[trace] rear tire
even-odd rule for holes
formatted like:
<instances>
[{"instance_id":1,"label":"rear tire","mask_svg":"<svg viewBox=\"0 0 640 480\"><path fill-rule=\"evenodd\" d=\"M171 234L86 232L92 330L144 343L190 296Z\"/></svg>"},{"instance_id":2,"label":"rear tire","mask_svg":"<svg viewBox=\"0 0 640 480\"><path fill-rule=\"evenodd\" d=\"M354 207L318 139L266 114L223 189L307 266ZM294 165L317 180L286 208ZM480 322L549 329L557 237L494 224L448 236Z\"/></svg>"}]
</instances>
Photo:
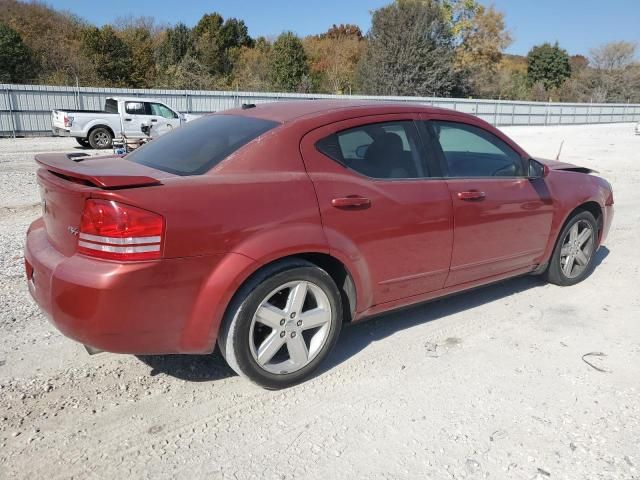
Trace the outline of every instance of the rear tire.
<instances>
[{"instance_id":1,"label":"rear tire","mask_svg":"<svg viewBox=\"0 0 640 480\"><path fill-rule=\"evenodd\" d=\"M97 127L90 132L88 139L91 147L95 149L108 149L112 147L112 143L113 137L111 133L107 128L101 127Z\"/></svg>"},{"instance_id":2,"label":"rear tire","mask_svg":"<svg viewBox=\"0 0 640 480\"><path fill-rule=\"evenodd\" d=\"M338 289L331 277L323 270L311 263L301 260L290 260L267 268L252 279L237 293L228 310L218 338L219 347L229 366L238 374L267 389L279 389L294 385L310 377L334 347L342 326L342 303Z\"/></svg>"},{"instance_id":3,"label":"rear tire","mask_svg":"<svg viewBox=\"0 0 640 480\"><path fill-rule=\"evenodd\" d=\"M91 146L89 142L86 138L75 137L76 142L81 146L85 148L91 148Z\"/></svg>"},{"instance_id":4,"label":"rear tire","mask_svg":"<svg viewBox=\"0 0 640 480\"><path fill-rule=\"evenodd\" d=\"M547 269L544 275L545 279L551 283L561 286L569 286L581 282L590 274L593 268L595 255L598 247L598 232L597 221L589 211L579 211L566 224L559 235Z\"/></svg>"}]
</instances>

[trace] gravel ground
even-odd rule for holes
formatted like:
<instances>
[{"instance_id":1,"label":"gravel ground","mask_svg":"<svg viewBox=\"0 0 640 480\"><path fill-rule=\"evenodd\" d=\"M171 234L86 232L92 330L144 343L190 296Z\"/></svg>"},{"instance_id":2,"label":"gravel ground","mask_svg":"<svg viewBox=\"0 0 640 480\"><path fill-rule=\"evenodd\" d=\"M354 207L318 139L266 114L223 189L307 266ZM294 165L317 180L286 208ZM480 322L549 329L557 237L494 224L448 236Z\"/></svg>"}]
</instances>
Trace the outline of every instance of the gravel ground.
<instances>
[{"instance_id":1,"label":"gravel ground","mask_svg":"<svg viewBox=\"0 0 640 480\"><path fill-rule=\"evenodd\" d=\"M71 151L77 148L72 139L0 139L0 478L202 478L405 478L640 479L640 301L637 235L640 218L640 140L629 125L550 127L512 127L504 130L533 155L553 158L564 139L562 159L599 170L614 185L616 216L607 245L599 250L596 271L580 285L563 289L527 276L379 318L345 329L335 352L317 377L297 387L277 392L264 391L234 376L218 356L164 356L140 357L105 354L88 357L82 347L63 337L47 323L27 295L22 263L22 243L27 226L39 213L32 154L43 151Z\"/></svg>"}]
</instances>

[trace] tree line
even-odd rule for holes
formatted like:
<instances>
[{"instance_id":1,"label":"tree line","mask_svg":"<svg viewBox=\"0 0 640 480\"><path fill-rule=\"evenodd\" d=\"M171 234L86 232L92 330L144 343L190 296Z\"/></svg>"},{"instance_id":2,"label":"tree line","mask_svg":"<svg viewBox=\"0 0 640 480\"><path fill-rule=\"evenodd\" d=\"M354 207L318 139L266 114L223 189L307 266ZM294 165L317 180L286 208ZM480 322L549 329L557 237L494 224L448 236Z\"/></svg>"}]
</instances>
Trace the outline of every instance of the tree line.
<instances>
[{"instance_id":1,"label":"tree line","mask_svg":"<svg viewBox=\"0 0 640 480\"><path fill-rule=\"evenodd\" d=\"M216 12L204 14L193 28L184 24L158 25L152 17L118 19L112 24L97 27L67 12L58 11L42 3L26 3L15 0L0 0L0 82L115 87L267 91L317 93L493 98L547 101L640 102L640 65L636 60L636 44L623 41L606 44L583 55L570 55L556 42L534 46L526 56L506 55L504 51L512 41L502 12L472 0L397 0L372 12L371 27L366 34L356 25L334 25L325 32L301 38L292 32L284 32L274 38L252 37L243 19L225 18Z\"/></svg>"}]
</instances>

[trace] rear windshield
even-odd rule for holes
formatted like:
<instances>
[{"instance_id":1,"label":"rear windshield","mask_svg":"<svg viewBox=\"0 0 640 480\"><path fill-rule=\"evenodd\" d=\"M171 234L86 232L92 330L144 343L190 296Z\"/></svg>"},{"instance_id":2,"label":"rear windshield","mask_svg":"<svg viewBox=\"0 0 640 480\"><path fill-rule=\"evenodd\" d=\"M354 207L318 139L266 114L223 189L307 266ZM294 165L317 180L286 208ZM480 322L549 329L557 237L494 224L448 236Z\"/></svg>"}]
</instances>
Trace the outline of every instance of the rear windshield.
<instances>
[{"instance_id":1,"label":"rear windshield","mask_svg":"<svg viewBox=\"0 0 640 480\"><path fill-rule=\"evenodd\" d=\"M171 132L156 138L142 147L133 151L126 156L127 160L167 172L179 175L197 175L207 172L228 156L241 147L259 136L277 126L277 122L249 117L228 115L210 115L190 122Z\"/></svg>"}]
</instances>

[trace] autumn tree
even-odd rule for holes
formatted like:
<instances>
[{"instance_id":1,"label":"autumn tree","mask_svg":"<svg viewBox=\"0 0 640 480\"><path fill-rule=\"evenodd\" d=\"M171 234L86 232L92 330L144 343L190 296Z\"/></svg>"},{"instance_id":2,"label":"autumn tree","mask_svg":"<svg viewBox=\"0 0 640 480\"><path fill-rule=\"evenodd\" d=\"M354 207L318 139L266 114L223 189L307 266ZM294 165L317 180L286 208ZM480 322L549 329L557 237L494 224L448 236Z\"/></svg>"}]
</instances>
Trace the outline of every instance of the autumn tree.
<instances>
[{"instance_id":1,"label":"autumn tree","mask_svg":"<svg viewBox=\"0 0 640 480\"><path fill-rule=\"evenodd\" d=\"M527 74L529 79L532 84L541 83L546 90L560 87L566 79L570 77L571 73L570 59L568 54L565 49L561 49L557 42L553 45L546 43L532 48L527 55Z\"/></svg>"},{"instance_id":2,"label":"autumn tree","mask_svg":"<svg viewBox=\"0 0 640 480\"><path fill-rule=\"evenodd\" d=\"M36 66L32 56L32 53L22 40L19 34L14 30L0 21L0 83L24 83L33 81L35 74Z\"/></svg>"},{"instance_id":3,"label":"autumn tree","mask_svg":"<svg viewBox=\"0 0 640 480\"><path fill-rule=\"evenodd\" d=\"M303 81L308 81L308 72L307 57L301 40L292 32L284 32L275 41L271 49L269 65L269 77L271 85L278 91L291 92L299 90Z\"/></svg>"},{"instance_id":4,"label":"autumn tree","mask_svg":"<svg viewBox=\"0 0 640 480\"><path fill-rule=\"evenodd\" d=\"M352 25L334 25L325 33L315 36L306 37L303 42L309 61L311 76L318 91L338 94L343 93L351 93L354 86L357 66L365 47L365 42L359 27Z\"/></svg>"},{"instance_id":5,"label":"autumn tree","mask_svg":"<svg viewBox=\"0 0 640 480\"><path fill-rule=\"evenodd\" d=\"M124 87L129 86L131 81L131 73L132 55L131 50L127 44L118 36L115 30L112 26L106 25L101 28L93 27L86 28L83 33L81 53L87 57L93 65L101 81L106 85Z\"/></svg>"},{"instance_id":6,"label":"autumn tree","mask_svg":"<svg viewBox=\"0 0 640 480\"><path fill-rule=\"evenodd\" d=\"M317 36L323 38L338 39L336 40L344 39L348 39L363 40L364 36L359 26L351 24L342 24L338 25L334 24L324 33Z\"/></svg>"},{"instance_id":7,"label":"autumn tree","mask_svg":"<svg viewBox=\"0 0 640 480\"><path fill-rule=\"evenodd\" d=\"M75 85L76 81L83 85L93 85L98 79L93 64L80 53L82 38L82 32L87 23L72 14L59 12L43 3L35 2L24 3L13 0L0 0L0 21L14 30L18 32L23 42L29 49L38 68L29 81L52 84Z\"/></svg>"},{"instance_id":8,"label":"autumn tree","mask_svg":"<svg viewBox=\"0 0 640 480\"><path fill-rule=\"evenodd\" d=\"M368 35L368 47L360 63L358 75L363 91L368 94L380 95L435 96L450 96L459 85L459 80L453 68L454 62L454 40L450 25L439 3L434 0L398 0L391 4L374 11L372 17L372 25Z\"/></svg>"},{"instance_id":9,"label":"autumn tree","mask_svg":"<svg viewBox=\"0 0 640 480\"><path fill-rule=\"evenodd\" d=\"M263 91L269 90L270 86L269 71L271 44L264 38L262 37L255 40L254 48L246 47L240 47L234 65L233 75L234 79L233 84L236 88L244 90Z\"/></svg>"},{"instance_id":10,"label":"autumn tree","mask_svg":"<svg viewBox=\"0 0 640 480\"><path fill-rule=\"evenodd\" d=\"M131 18L126 17L116 20L117 30L118 34L126 44L131 52L130 78L129 85L135 88L149 88L155 85L156 67L155 51L159 42L159 35L153 18L149 17Z\"/></svg>"},{"instance_id":11,"label":"autumn tree","mask_svg":"<svg viewBox=\"0 0 640 480\"><path fill-rule=\"evenodd\" d=\"M497 88L495 77L504 52L511 42L511 37L505 26L504 15L493 7L486 8L476 2L467 0L463 13L453 24L453 30L457 40L457 45L455 59L456 68L467 77L470 90L475 96L495 96Z\"/></svg>"}]
</instances>

